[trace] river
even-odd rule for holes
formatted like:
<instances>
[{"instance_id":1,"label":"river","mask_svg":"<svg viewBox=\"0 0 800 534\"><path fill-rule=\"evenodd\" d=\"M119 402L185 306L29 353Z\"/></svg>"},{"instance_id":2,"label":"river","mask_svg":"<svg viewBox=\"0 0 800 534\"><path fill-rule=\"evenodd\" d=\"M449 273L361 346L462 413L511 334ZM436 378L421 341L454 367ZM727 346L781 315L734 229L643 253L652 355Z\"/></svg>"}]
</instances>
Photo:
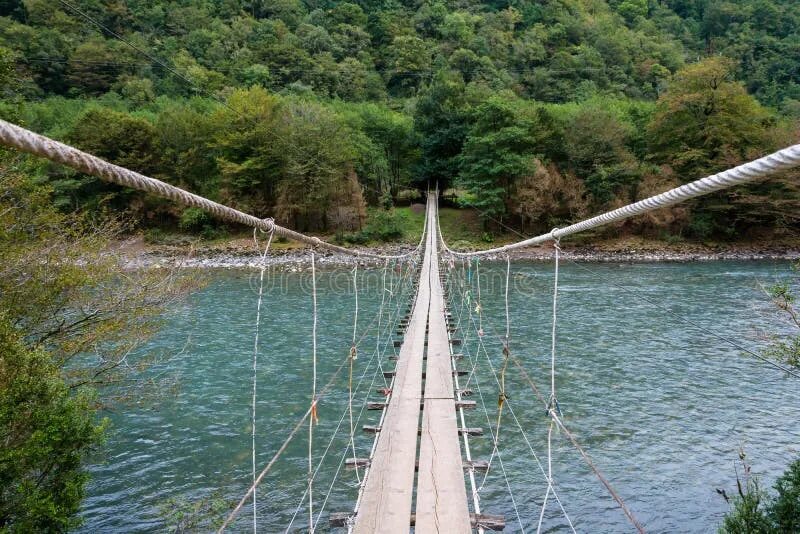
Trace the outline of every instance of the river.
<instances>
[{"instance_id":1,"label":"river","mask_svg":"<svg viewBox=\"0 0 800 534\"><path fill-rule=\"evenodd\" d=\"M716 489L734 494L740 448L766 488L800 452L800 379L792 378L698 328L708 328L753 350L765 347L764 332L789 332L789 324L774 311L758 286L790 275L789 262L719 262L561 265L556 382L562 418L649 532L715 532L728 506ZM113 424L107 444L92 466L81 532L163 532L165 517L185 503L202 499L239 501L251 478L251 404L257 271L213 270L210 284L169 314L166 326L143 350L177 355L155 370L179 378L179 388L153 405L122 409L110 415ZM310 404L312 314L308 272L267 272L258 371L257 464L265 465ZM521 375L511 364L505 385L519 426L506 410L501 425L498 452L480 492L483 512L506 515L506 532L535 531L546 483L524 438L545 465L548 418ZM482 350L468 316L475 316L475 289L462 307L465 290L454 284L451 296L464 345L460 368L475 371L469 381L479 408L467 413L467 426L483 427L487 434L471 439L473 457L489 459L497 410L498 387L491 369L499 370L503 357L496 334L505 332L505 263L481 263ZM512 263L509 309L512 350L545 394L549 392L553 268L549 263ZM561 502L578 532L631 532L632 526L568 440L554 432L553 472ZM342 468L332 485L348 441L349 423L345 417L336 438L330 441L347 405L347 367L321 403L314 441L314 465L332 442L314 482L315 515L330 491L317 531L327 531L326 513L352 510L357 491L357 472ZM384 385L376 362L391 370L389 332L376 337L383 282L381 269L361 269L359 277L359 356L355 364L354 416L357 427L378 422L378 411L361 411L368 390L370 400L381 400L375 389ZM300 505L307 477L307 429L303 428L258 489L261 532L283 532L298 510L291 529L307 529L307 507ZM346 358L350 347L355 309L349 270L318 273L318 369L321 387ZM563 514L552 500L545 513L544 532L568 532ZM368 456L373 436L356 431L355 443L359 456ZM247 531L251 526L251 509L246 508L231 531ZM399 308L383 304L382 323ZM396 295L399 274L387 277ZM665 310L695 322L690 326Z\"/></svg>"}]
</instances>

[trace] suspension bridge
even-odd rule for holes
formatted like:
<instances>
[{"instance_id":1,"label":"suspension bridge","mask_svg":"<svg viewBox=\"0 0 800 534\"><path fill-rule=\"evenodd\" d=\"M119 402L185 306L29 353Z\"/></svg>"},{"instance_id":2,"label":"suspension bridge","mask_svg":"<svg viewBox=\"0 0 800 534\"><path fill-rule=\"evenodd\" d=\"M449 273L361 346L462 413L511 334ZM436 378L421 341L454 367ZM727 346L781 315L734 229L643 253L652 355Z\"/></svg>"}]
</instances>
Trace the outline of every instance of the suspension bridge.
<instances>
[{"instance_id":1,"label":"suspension bridge","mask_svg":"<svg viewBox=\"0 0 800 534\"><path fill-rule=\"evenodd\" d=\"M355 533L387 532L480 532L505 529L505 517L483 510L480 495L488 470L504 469L500 447L501 422L506 411L522 432L505 387L505 374L511 362L527 383L549 417L546 458L543 463L526 437L526 443L545 481L537 529L541 530L547 502L555 502L572 532L576 531L558 494L552 466L552 431L562 433L594 473L636 531L645 533L645 528L563 421L556 392L557 325L559 242L564 237L677 204L716 191L760 180L800 165L800 145L795 145L754 161L533 238L484 251L455 251L448 247L439 227L436 194L428 194L424 227L418 247L406 254L386 255L341 247L278 225L271 219L259 218L117 165L0 119L0 144L62 164L112 183L150 193L190 206L201 208L220 219L253 227L257 246L259 233L267 236L260 257L265 261L274 236L290 238L310 246L314 315L312 346L312 385L308 409L291 429L268 463L259 470L256 461L256 385L265 262L261 265L253 359L252 448L252 478L250 486L219 528L220 533L234 524L248 504L252 504L252 531L259 530L258 487L303 427L308 424L308 481L303 500L307 499L309 531L341 527ZM389 291L396 300L398 315L384 314L384 301L376 323L395 330L399 338L386 337L394 351L387 360L396 366L388 370L378 363L386 386L377 390L381 400L366 403L366 408L380 413L377 424L364 426L359 430L375 435L369 456L358 458L353 440L355 431L353 403L354 368L359 348L357 299L351 351L324 386L318 389L316 342L317 313L315 250L326 249L373 260L384 268L384 290L389 262L398 267L409 291ZM508 296L511 250L547 242L553 243L554 282L549 391L539 389L511 347ZM320 524L332 485L315 517L314 480L321 463L314 468L312 449L317 411L338 375L348 368L349 401L338 428L349 415L349 444L340 464L355 470L359 484L354 508L328 513L327 523ZM470 387L471 373L459 364L466 363L458 334L470 332L480 339L493 334L502 345L502 367L492 370L497 383L497 412L492 421L483 392L477 388L487 427L468 427L466 411L479 407ZM480 284L472 294L472 259L489 253L506 260L506 330L485 323L481 307ZM715 332L705 331L788 375L800 377L797 371L770 360ZM489 458L473 458L470 439L491 439L492 449ZM370 358L386 358L379 346ZM457 302L459 314L450 308ZM366 372L355 386L360 388ZM357 281L357 265L352 282Z\"/></svg>"}]
</instances>

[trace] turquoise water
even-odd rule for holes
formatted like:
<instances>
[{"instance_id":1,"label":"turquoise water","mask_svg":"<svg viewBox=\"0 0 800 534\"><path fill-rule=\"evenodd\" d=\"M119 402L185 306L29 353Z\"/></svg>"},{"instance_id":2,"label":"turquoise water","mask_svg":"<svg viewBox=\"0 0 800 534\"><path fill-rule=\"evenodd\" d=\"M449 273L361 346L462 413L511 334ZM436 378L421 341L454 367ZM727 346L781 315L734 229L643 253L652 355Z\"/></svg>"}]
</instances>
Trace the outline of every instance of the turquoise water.
<instances>
[{"instance_id":1,"label":"turquoise water","mask_svg":"<svg viewBox=\"0 0 800 534\"><path fill-rule=\"evenodd\" d=\"M556 388L564 420L649 532L707 532L715 530L728 507L715 488L735 493L735 467L740 446L766 486L800 453L800 380L786 376L729 345L679 321L643 297L754 349L765 346L762 333L790 328L769 306L758 286L789 274L788 262L713 262L645 264L586 264L591 273L571 264L561 265ZM170 498L197 500L218 491L227 501L238 501L250 482L252 357L256 298L252 271L215 271L211 284L170 315L166 328L149 344L148 350L181 353L159 369L180 377L180 389L151 408L129 409L110 415L115 425L103 455L95 466L84 508L85 532L146 532L164 530L162 505ZM311 390L311 300L308 273L268 273L262 320L257 419L258 466L264 466L308 407ZM545 464L547 421L543 407L512 364L505 380L519 428L507 411L501 423L499 452L480 492L483 512L506 515L507 532L535 530L546 485L519 427ZM454 314L460 318L465 357L459 367L475 371L469 380L479 407L467 413L467 426L484 427L487 435L471 439L474 458L489 459L492 448L488 430L496 420L498 387L489 365L497 370L503 358L496 335L505 331L505 263L480 265L484 337L481 349L467 310L474 309L475 287L469 307L461 305L465 290L455 284L451 294ZM549 392L552 265L514 263L509 301L512 347L544 394ZM318 528L327 531L327 512L352 510L357 490L356 472L342 468L332 485L348 441L349 425L345 417L334 440L330 441L347 405L347 367L336 376L321 404L314 442L314 465L331 445L314 481L315 516L331 488ZM578 532L630 532L633 528L565 436L553 435L553 472L561 500ZM376 336L382 284L381 270L361 270L359 281L359 356L355 368L354 388L363 376L354 399L355 426L378 423L379 411L361 411L365 400L381 400L375 389L384 385L377 363L391 370L389 332ZM299 503L306 487L307 429L303 428L258 489L261 532L283 532L299 510L291 528L307 529L307 508ZM351 344L354 304L349 270L319 273L318 373L321 388L346 358ZM566 532L564 517L552 499L545 514L546 532ZM403 295L384 306L382 325L393 331L387 319L408 301ZM359 456L368 456L373 436L358 431L355 438ZM232 531L249 530L252 510L246 507ZM397 296L400 273L388 276Z\"/></svg>"}]
</instances>

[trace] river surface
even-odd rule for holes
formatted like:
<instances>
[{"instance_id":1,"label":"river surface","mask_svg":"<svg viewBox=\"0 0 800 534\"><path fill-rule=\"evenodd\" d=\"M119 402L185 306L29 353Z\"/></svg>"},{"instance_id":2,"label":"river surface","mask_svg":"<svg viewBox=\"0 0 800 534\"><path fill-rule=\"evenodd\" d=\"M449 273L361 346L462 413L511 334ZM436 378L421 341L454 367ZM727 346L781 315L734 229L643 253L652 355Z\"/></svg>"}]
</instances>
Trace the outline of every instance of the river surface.
<instances>
[{"instance_id":1,"label":"river surface","mask_svg":"<svg viewBox=\"0 0 800 534\"><path fill-rule=\"evenodd\" d=\"M791 273L788 262L712 262L641 264L561 264L556 387L564 422L649 532L715 532L728 506L716 490L734 494L740 449L766 488L800 452L800 379L790 377L698 328L707 328L754 351L765 347L764 332L790 332L788 323L774 312L759 288ZM154 370L180 379L179 388L152 406L122 409L110 415L113 425L107 445L92 467L82 532L161 532L188 505L215 520L247 491L251 477L251 415L254 333L258 277L257 271L212 271L210 284L169 314L164 330L149 342L145 350L177 355ZM307 409L312 389L312 303L309 273L268 272L261 319L256 418L257 465L263 468ZM513 364L508 365L506 388L516 420L506 409L501 422L498 451L479 493L484 513L505 515L508 532L535 531L547 484L531 453L531 447L546 470L548 421L543 406ZM468 379L478 409L466 412L467 426L484 428L485 436L470 439L473 458L490 459L496 422L498 387L494 373L503 365L498 336L505 334L505 262L457 267L450 297L464 347L460 368L474 373ZM380 370L393 368L391 332L410 289L395 270L389 273L385 292L380 268L359 271L358 357L354 366L353 425L377 424L381 412L362 410L365 400L382 400L376 389L385 385ZM321 511L318 532L327 531L327 513L353 510L361 471L339 469L349 441L347 406L348 367L344 365L321 402L313 443L315 517ZM547 263L513 263L509 296L511 347L544 395L549 395L553 268ZM553 432L552 467L559 499L578 532L632 532L632 526L564 434ZM260 532L308 529L308 509L302 498L307 485L308 428L304 425L257 490ZM347 357L352 341L355 304L350 270L318 272L318 391L328 382ZM544 532L568 532L567 520L551 496L544 517ZM373 436L357 430L354 438L359 457L368 456ZM231 532L251 530L252 508L248 503ZM190 530L207 531L211 525L201 516ZM476 315L477 279L481 279L481 315ZM465 299L467 278L471 284L468 306ZM665 310L695 322L691 326Z\"/></svg>"}]
</instances>

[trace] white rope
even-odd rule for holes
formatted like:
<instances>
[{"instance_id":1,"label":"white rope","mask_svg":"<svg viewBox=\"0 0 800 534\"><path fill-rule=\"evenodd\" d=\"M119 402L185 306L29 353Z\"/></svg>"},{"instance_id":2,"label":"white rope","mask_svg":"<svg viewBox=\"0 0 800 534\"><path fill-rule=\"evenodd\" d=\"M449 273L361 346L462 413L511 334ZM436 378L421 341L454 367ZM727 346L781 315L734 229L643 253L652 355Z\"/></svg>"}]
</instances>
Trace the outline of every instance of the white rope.
<instances>
[{"instance_id":1,"label":"white rope","mask_svg":"<svg viewBox=\"0 0 800 534\"><path fill-rule=\"evenodd\" d=\"M342 414L330 440L317 465L314 471L313 478L315 479L339 431L344 420L348 413L346 408ZM360 389L363 381L372 365L373 361L379 360L381 356L380 352L376 349L372 354L356 386L356 395ZM289 523L286 528L287 534L305 501L309 490L307 485ZM376 364L371 383L367 389L362 407L356 422L360 421L361 415L368 399L369 394L374 384L379 369ZM331 491L330 487L323 502L322 507L317 514L317 524ZM349 443L344 452L340 464L341 465L346 457L349 449ZM331 489L336 479L336 476L331 484Z\"/></svg>"},{"instance_id":2,"label":"white rope","mask_svg":"<svg viewBox=\"0 0 800 534\"><path fill-rule=\"evenodd\" d=\"M508 294L510 279L510 257L506 256L506 276L504 292L506 328L505 340L503 344L503 364L500 373L500 389L498 395L496 429L494 433L494 442L488 463L488 467L485 473L479 490L483 488L489 475L489 470L495 455L498 451L501 424L502 420L503 407L508 397L506 393L505 384L505 376L508 364L508 360L510 355L510 318ZM483 332L482 323L479 330ZM477 280L480 288L480 279Z\"/></svg>"},{"instance_id":3,"label":"white rope","mask_svg":"<svg viewBox=\"0 0 800 534\"><path fill-rule=\"evenodd\" d=\"M315 255L312 249L311 254L312 282L313 314L312 339L312 385L311 408L311 416L309 420L308 451L308 476L309 518L309 531L313 534L314 530L313 513L313 451L312 447L313 443L313 426L318 419L316 391L317 373L317 304L316 284Z\"/></svg>"},{"instance_id":4,"label":"white rope","mask_svg":"<svg viewBox=\"0 0 800 534\"><path fill-rule=\"evenodd\" d=\"M317 525L332 492L333 488L341 470L345 456L342 456L325 498L317 514ZM390 336L389 335L382 351L376 351L378 361L380 361L387 352L388 346L393 344ZM373 374L372 380L367 390L367 396L372 389L375 383L378 372L382 372L377 365L375 371ZM366 407L368 397L365 397L360 409L359 414L356 420L356 425L359 423ZM360 488L364 481L362 480L358 484ZM390 329L392 324L391 322L388 324ZM366 478L366 471L364 479Z\"/></svg>"},{"instance_id":5,"label":"white rope","mask_svg":"<svg viewBox=\"0 0 800 534\"><path fill-rule=\"evenodd\" d=\"M498 460L503 478L506 484L507 490L512 503L513 508L522 533L526 532L525 531L510 482L502 459L502 455L497 447L495 446L483 481L477 492L481 491L488 475L492 459L496 456ZM479 381L476 377L475 384L486 418L490 434L494 443L497 444L497 439L491 425L491 422ZM479 346L483 345L482 337L478 337ZM472 356L466 349L465 351L472 362ZM464 349L467 348L465 343Z\"/></svg>"},{"instance_id":6,"label":"white rope","mask_svg":"<svg viewBox=\"0 0 800 534\"><path fill-rule=\"evenodd\" d=\"M506 399L505 403L519 431L527 445L530 452L537 466L545 479L547 478L547 474L541 461L533 448L531 443L518 418L509 399ZM552 481L552 493L572 531L574 533L575 529L567 512L561 501L556 489L555 481ZM482 347L484 356L490 369L495 382L499 385L499 379L486 349L485 344L479 343L479 352ZM480 390L479 382L476 378L476 387ZM473 326L475 325L473 318Z\"/></svg>"},{"instance_id":7,"label":"white rope","mask_svg":"<svg viewBox=\"0 0 800 534\"><path fill-rule=\"evenodd\" d=\"M399 255L382 255L350 249L325 242L316 237L309 236L277 225L270 219L261 219L202 197L161 181L113 164L72 147L0 119L0 143L24 152L39 156L118 185L154 194L174 201L184 205L200 208L220 219L242 224L268 232L273 231L279 236L345 254L382 259L410 257L418 252L418 248L413 251Z\"/></svg>"},{"instance_id":8,"label":"white rope","mask_svg":"<svg viewBox=\"0 0 800 534\"><path fill-rule=\"evenodd\" d=\"M668 207L720 190L760 180L780 172L800 165L800 143L756 160L733 168L723 172L706 177L668 191L579 222L545 234L500 247L474 252L457 252L445 247L447 251L458 256L471 256L501 253L546 242L616 222L659 209Z\"/></svg>"},{"instance_id":9,"label":"white rope","mask_svg":"<svg viewBox=\"0 0 800 534\"><path fill-rule=\"evenodd\" d=\"M542 475L547 479L547 474L543 466L517 416L509 399L506 399L505 403L508 407L509 411L533 458ZM574 534L576 532L572 522L556 490L556 485L554 481L552 483L552 493L571 529ZM479 337L478 353L482 347L486 361L488 364L495 382L500 386L500 382L482 339ZM473 370L469 378L471 379L478 362L477 357L474 361L468 349L467 338L464 344L464 351L470 359L473 364ZM475 383L484 408L488 423L491 424L481 392L479 380L475 374L476 378ZM478 327L472 314L472 309L467 302L469 319L473 326L473 328L477 333ZM458 323L460 326L463 313L464 299L462 294L462 305L459 317ZM462 268L462 276L467 277L466 271ZM502 339L498 334L495 335L502 344Z\"/></svg>"},{"instance_id":10,"label":"white rope","mask_svg":"<svg viewBox=\"0 0 800 534\"><path fill-rule=\"evenodd\" d=\"M252 397L252 481L255 485L256 477L256 420L257 398L257 371L261 310L263 295L264 275L266 268L266 258L273 238L274 232L270 230L268 240L263 253L261 256L260 267L259 288L258 295L254 342L253 361ZM253 530L254 534L257 532L257 496L255 488L253 494ZM257 233L260 230L255 228L253 233L255 245L257 250L259 249Z\"/></svg>"},{"instance_id":11,"label":"white rope","mask_svg":"<svg viewBox=\"0 0 800 534\"><path fill-rule=\"evenodd\" d=\"M370 462L365 469L364 472L353 512L354 517L358 514L369 474L371 469L371 462L374 457L378 442L379 435L376 433L371 447L369 457ZM413 281L411 277L414 265L409 264L408 270L401 275L401 279L399 283L397 310L396 318L398 318L402 310L402 300L400 296L404 286L407 289L413 286ZM388 410L382 410L377 427L382 427ZM390 335L387 341L387 346L391 346L394 356L397 357L397 351L395 347ZM387 386L386 391L390 392L394 386L396 375L392 375L391 379ZM348 534L351 533L354 526L352 522L347 522ZM414 293L414 301L415 301L419 293Z\"/></svg>"},{"instance_id":12,"label":"white rope","mask_svg":"<svg viewBox=\"0 0 800 534\"><path fill-rule=\"evenodd\" d=\"M551 363L550 372L551 390L548 405L548 413L552 415L558 410L558 403L556 395L555 377L556 339L557 317L557 305L559 273L559 253L560 251L559 240L557 237L554 242L554 285L553 294L552 317L551 346ZM551 420L548 427L547 440L547 458L548 472L547 476L548 484L539 517L537 529L537 534L541 533L541 528L550 492L552 488L552 433L554 422Z\"/></svg>"},{"instance_id":13,"label":"white rope","mask_svg":"<svg viewBox=\"0 0 800 534\"><path fill-rule=\"evenodd\" d=\"M348 403L348 409L350 428L350 443L352 448L356 477L360 482L360 477L358 467L356 460L356 453L354 439L354 429L352 411L352 401L353 397L352 382L353 365L357 357L356 339L358 322L358 288L357 284L358 268L357 262L353 272L353 287L355 302L354 324L353 325L352 345L350 351L350 367L348 385L349 394ZM378 331L380 331L380 322L378 325Z\"/></svg>"}]
</instances>

